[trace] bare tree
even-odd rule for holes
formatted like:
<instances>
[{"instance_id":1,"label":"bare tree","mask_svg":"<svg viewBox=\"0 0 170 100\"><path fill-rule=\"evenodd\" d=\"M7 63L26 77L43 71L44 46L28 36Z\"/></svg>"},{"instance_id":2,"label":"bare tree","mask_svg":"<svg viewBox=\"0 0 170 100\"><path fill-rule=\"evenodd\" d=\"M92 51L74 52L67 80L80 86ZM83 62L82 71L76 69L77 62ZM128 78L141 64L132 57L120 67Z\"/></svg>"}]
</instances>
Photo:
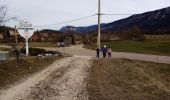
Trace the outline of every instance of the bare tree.
<instances>
[{"instance_id":1,"label":"bare tree","mask_svg":"<svg viewBox=\"0 0 170 100\"><path fill-rule=\"evenodd\" d=\"M10 21L12 20L16 20L17 18L16 17L12 17L8 16L7 10L8 12L7 5L0 5L0 30L4 32L5 35L6 33L9 28L6 27L5 24ZM7 41L8 45L11 46L12 50L15 52L17 60L19 57L19 49L17 48L17 44L12 42L12 44L8 38L5 38L5 41Z\"/></svg>"},{"instance_id":2,"label":"bare tree","mask_svg":"<svg viewBox=\"0 0 170 100\"><path fill-rule=\"evenodd\" d=\"M6 23L12 20L16 20L17 18L16 17L12 17L8 16L7 11L8 11L7 6L8 5L0 5L0 26L4 26L5 24Z\"/></svg>"}]
</instances>

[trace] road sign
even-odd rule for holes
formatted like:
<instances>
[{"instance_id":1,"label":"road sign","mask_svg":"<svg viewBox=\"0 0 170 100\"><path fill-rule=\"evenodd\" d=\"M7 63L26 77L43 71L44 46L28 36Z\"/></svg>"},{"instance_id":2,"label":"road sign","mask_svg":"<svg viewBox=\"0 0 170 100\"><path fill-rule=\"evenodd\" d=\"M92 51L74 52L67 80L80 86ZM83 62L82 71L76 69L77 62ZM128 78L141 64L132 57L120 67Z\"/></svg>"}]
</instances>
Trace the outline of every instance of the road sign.
<instances>
[{"instance_id":1,"label":"road sign","mask_svg":"<svg viewBox=\"0 0 170 100\"><path fill-rule=\"evenodd\" d=\"M18 31L21 36L26 39L28 39L33 35L34 31L34 29L31 23L27 21L20 21L18 27Z\"/></svg>"},{"instance_id":2,"label":"road sign","mask_svg":"<svg viewBox=\"0 0 170 100\"><path fill-rule=\"evenodd\" d=\"M26 45L26 56L28 56L29 55L29 51L28 47L29 49L28 44L28 39L33 35L34 31L33 25L28 21L20 21L18 27L18 31L20 35L24 38L25 38L26 43L25 41Z\"/></svg>"}]
</instances>

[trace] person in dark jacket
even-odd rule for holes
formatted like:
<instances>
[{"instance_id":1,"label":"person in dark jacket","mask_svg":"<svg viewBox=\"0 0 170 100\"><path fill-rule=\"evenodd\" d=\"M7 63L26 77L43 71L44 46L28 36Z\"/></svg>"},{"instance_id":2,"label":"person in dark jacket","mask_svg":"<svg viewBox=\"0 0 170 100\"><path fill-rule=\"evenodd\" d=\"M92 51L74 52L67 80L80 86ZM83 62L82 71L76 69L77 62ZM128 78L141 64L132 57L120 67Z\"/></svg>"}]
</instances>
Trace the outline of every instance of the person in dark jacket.
<instances>
[{"instance_id":1,"label":"person in dark jacket","mask_svg":"<svg viewBox=\"0 0 170 100\"><path fill-rule=\"evenodd\" d=\"M98 48L96 48L96 58L99 58L100 54L100 49Z\"/></svg>"},{"instance_id":2,"label":"person in dark jacket","mask_svg":"<svg viewBox=\"0 0 170 100\"><path fill-rule=\"evenodd\" d=\"M102 51L103 51L103 58L106 58L107 51L107 47L105 45Z\"/></svg>"}]
</instances>

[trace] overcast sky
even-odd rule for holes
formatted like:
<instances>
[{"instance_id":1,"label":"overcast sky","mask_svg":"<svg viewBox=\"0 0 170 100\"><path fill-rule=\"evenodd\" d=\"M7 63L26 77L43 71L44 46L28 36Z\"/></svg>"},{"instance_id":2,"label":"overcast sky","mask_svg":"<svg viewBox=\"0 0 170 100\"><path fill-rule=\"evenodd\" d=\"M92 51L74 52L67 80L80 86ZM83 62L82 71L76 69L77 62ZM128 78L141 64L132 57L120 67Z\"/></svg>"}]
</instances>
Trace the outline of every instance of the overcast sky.
<instances>
[{"instance_id":1,"label":"overcast sky","mask_svg":"<svg viewBox=\"0 0 170 100\"><path fill-rule=\"evenodd\" d=\"M71 20L91 15L97 13L97 8L98 0L0 0L0 5L5 4L9 5L8 6L8 14L12 16L16 16L21 20L25 19L31 21L34 26L53 24L54 24ZM170 0L101 0L101 11L102 13L115 14L130 14L141 13L158 9L170 6ZM78 26L86 26L90 25L97 24L97 16L95 16L90 18L70 23L69 23L53 26L40 27L43 28L60 29L63 26L69 25ZM127 15L115 16L111 15L113 16L102 16L102 23L106 23L110 22L127 17L129 16ZM8 24L14 26L14 22L10 23Z\"/></svg>"}]
</instances>

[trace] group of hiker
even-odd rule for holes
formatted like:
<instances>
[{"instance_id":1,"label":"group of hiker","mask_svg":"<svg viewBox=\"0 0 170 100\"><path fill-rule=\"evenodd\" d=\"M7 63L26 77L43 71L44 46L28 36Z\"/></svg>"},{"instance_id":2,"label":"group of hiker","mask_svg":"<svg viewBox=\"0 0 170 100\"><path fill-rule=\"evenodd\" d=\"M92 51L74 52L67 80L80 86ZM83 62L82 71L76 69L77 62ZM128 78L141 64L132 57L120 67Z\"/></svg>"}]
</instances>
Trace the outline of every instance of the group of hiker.
<instances>
[{"instance_id":1,"label":"group of hiker","mask_svg":"<svg viewBox=\"0 0 170 100\"><path fill-rule=\"evenodd\" d=\"M111 58L111 55L112 51L111 47L107 47L106 45L100 49L98 48L96 48L96 58L100 58L100 52L104 53L103 54L103 58L107 58L105 57Z\"/></svg>"}]
</instances>

